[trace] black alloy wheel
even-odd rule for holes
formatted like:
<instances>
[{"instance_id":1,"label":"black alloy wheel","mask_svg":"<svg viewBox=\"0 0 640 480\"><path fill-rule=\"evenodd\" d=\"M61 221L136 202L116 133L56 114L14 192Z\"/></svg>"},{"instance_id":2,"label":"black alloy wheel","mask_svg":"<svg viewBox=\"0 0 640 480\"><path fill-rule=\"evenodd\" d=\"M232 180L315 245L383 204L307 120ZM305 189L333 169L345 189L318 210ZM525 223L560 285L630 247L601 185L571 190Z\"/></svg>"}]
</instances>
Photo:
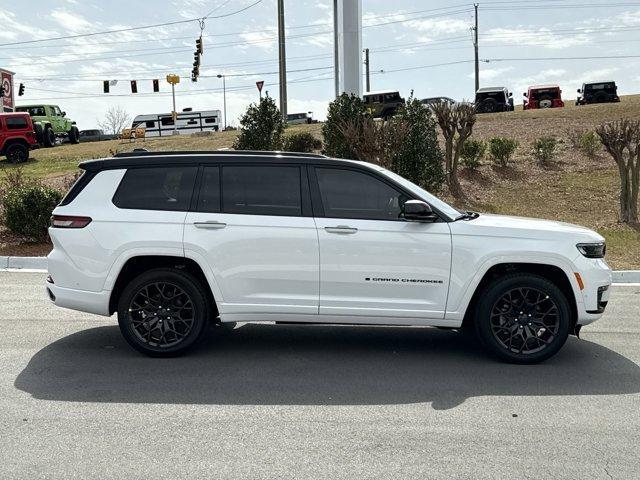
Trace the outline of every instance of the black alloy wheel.
<instances>
[{"instance_id":1,"label":"black alloy wheel","mask_svg":"<svg viewBox=\"0 0 640 480\"><path fill-rule=\"evenodd\" d=\"M183 353L193 346L201 337L210 315L210 309L205 292L197 279L185 272L172 269L157 269L145 273L137 277L124 288L118 304L118 320L121 331L126 341L137 350L150 356L161 357L175 356Z\"/></svg>"},{"instance_id":2,"label":"black alloy wheel","mask_svg":"<svg viewBox=\"0 0 640 480\"><path fill-rule=\"evenodd\" d=\"M495 279L485 287L477 304L475 314L475 327L476 333L481 342L489 351L502 360L513 363L526 364L537 363L547 359L556 354L566 341L570 330L571 316L569 303L564 293L553 283L545 278L533 274L521 273L514 273Z\"/></svg>"}]
</instances>

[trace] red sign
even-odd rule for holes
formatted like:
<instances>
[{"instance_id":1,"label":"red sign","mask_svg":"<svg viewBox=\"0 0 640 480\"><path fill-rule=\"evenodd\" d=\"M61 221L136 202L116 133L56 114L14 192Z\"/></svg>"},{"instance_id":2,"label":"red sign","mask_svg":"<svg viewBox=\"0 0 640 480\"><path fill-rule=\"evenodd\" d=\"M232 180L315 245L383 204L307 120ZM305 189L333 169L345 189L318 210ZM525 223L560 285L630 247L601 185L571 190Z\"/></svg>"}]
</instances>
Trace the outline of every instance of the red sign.
<instances>
[{"instance_id":1,"label":"red sign","mask_svg":"<svg viewBox=\"0 0 640 480\"><path fill-rule=\"evenodd\" d=\"M260 93L261 93L264 85L264 81L257 81L256 84L257 87Z\"/></svg>"},{"instance_id":2,"label":"red sign","mask_svg":"<svg viewBox=\"0 0 640 480\"><path fill-rule=\"evenodd\" d=\"M2 102L3 110L13 111L14 104L13 93L13 74L10 72L4 70L0 70L1 76L1 80L4 91L4 97L2 98Z\"/></svg>"}]
</instances>

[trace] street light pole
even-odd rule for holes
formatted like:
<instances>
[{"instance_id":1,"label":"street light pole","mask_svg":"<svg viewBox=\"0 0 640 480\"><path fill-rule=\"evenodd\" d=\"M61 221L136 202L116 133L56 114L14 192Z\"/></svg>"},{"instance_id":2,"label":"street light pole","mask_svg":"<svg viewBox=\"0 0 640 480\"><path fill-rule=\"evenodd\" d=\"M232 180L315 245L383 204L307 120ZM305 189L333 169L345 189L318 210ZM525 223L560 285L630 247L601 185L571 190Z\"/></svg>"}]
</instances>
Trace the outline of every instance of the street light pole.
<instances>
[{"instance_id":1,"label":"street light pole","mask_svg":"<svg viewBox=\"0 0 640 480\"><path fill-rule=\"evenodd\" d=\"M277 4L278 10L278 32L279 54L279 61L280 111L283 119L286 123L287 113L287 86L286 63L285 31L284 0L278 0Z\"/></svg>"},{"instance_id":2,"label":"street light pole","mask_svg":"<svg viewBox=\"0 0 640 480\"><path fill-rule=\"evenodd\" d=\"M223 90L224 120L224 129L226 132L227 126L227 117L226 96L226 76L223 74L219 74L218 73L217 78L222 78L223 82Z\"/></svg>"}]
</instances>

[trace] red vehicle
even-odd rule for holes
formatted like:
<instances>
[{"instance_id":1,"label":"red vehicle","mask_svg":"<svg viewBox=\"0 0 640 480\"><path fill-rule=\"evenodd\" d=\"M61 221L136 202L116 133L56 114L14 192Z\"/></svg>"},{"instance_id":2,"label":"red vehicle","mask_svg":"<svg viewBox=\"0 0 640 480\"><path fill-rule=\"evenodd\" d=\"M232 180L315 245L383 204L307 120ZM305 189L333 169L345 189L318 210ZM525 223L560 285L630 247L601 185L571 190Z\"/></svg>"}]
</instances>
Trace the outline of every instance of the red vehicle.
<instances>
[{"instance_id":1,"label":"red vehicle","mask_svg":"<svg viewBox=\"0 0 640 480\"><path fill-rule=\"evenodd\" d=\"M37 146L37 141L36 136L31 118L28 113L0 113L0 155L4 155L12 163L19 163L27 161L30 149Z\"/></svg>"},{"instance_id":2,"label":"red vehicle","mask_svg":"<svg viewBox=\"0 0 640 480\"><path fill-rule=\"evenodd\" d=\"M562 99L562 91L558 85L541 85L539 86L533 86L529 87L528 92L523 94L526 98L524 101L524 110L551 108L563 108L565 105Z\"/></svg>"}]
</instances>

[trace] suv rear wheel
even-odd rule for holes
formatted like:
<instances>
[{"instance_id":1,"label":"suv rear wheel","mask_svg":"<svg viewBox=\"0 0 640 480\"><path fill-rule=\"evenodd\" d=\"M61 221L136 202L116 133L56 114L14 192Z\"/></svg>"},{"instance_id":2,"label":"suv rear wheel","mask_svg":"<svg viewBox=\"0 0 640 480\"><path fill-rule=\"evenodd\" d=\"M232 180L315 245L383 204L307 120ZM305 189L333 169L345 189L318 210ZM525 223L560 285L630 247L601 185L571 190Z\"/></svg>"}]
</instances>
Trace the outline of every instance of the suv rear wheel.
<instances>
[{"instance_id":1,"label":"suv rear wheel","mask_svg":"<svg viewBox=\"0 0 640 480\"><path fill-rule=\"evenodd\" d=\"M79 142L79 131L77 127L73 126L72 127L69 132L69 140L71 144L78 144Z\"/></svg>"},{"instance_id":2,"label":"suv rear wheel","mask_svg":"<svg viewBox=\"0 0 640 480\"><path fill-rule=\"evenodd\" d=\"M47 126L44 130L43 138L43 142L46 147L51 147L55 146L55 134L52 128L53 127Z\"/></svg>"},{"instance_id":3,"label":"suv rear wheel","mask_svg":"<svg viewBox=\"0 0 640 480\"><path fill-rule=\"evenodd\" d=\"M202 335L208 322L211 310L208 304L206 295L198 280L188 273L173 269L155 269L144 273L135 278L124 288L118 303L118 320L121 331L126 341L135 349L150 356L159 357L168 357L180 355L195 345Z\"/></svg>"},{"instance_id":4,"label":"suv rear wheel","mask_svg":"<svg viewBox=\"0 0 640 480\"><path fill-rule=\"evenodd\" d=\"M542 277L531 274L512 274L495 280L486 287L478 303L475 314L475 330L482 344L492 353L502 360L513 363L526 364L538 363L547 359L557 353L567 340L570 324L570 311L569 304L564 294L556 285Z\"/></svg>"},{"instance_id":5,"label":"suv rear wheel","mask_svg":"<svg viewBox=\"0 0 640 480\"><path fill-rule=\"evenodd\" d=\"M14 164L26 162L29 157L29 148L25 144L19 143L10 144L6 149L5 155L10 162Z\"/></svg>"}]
</instances>

